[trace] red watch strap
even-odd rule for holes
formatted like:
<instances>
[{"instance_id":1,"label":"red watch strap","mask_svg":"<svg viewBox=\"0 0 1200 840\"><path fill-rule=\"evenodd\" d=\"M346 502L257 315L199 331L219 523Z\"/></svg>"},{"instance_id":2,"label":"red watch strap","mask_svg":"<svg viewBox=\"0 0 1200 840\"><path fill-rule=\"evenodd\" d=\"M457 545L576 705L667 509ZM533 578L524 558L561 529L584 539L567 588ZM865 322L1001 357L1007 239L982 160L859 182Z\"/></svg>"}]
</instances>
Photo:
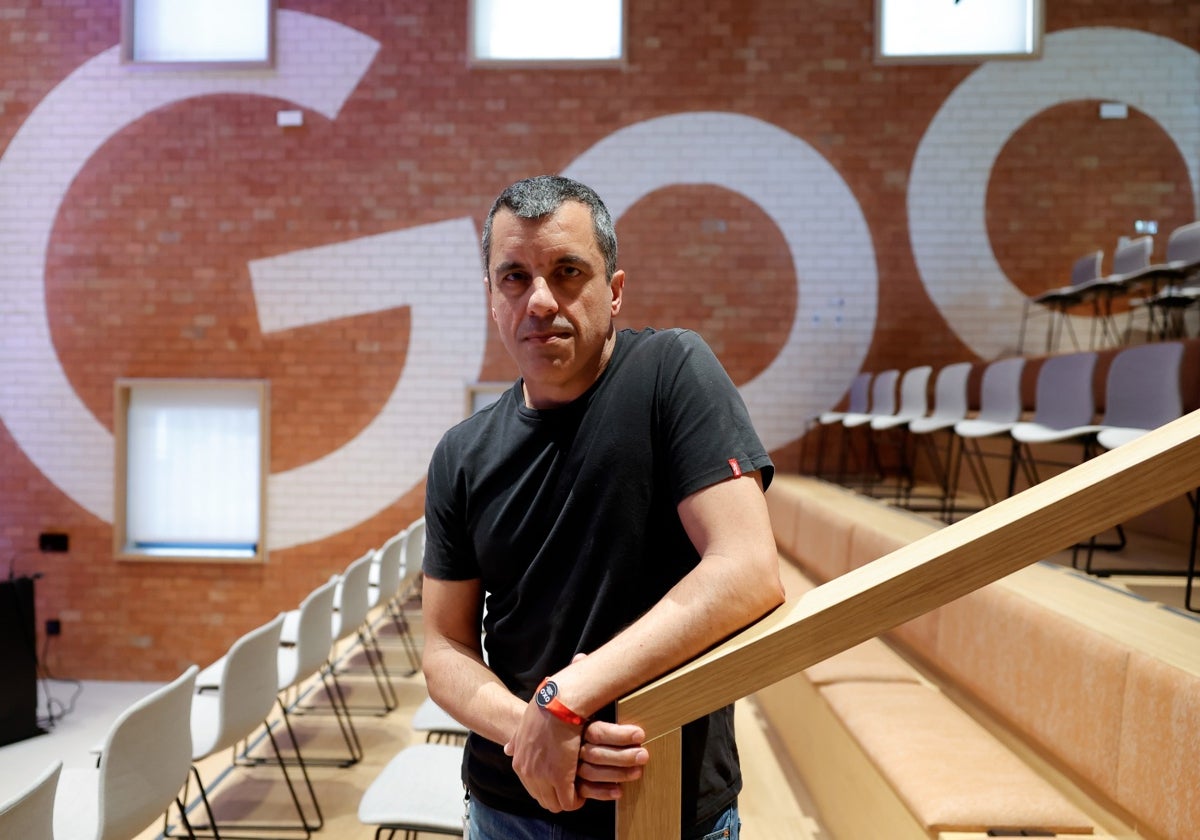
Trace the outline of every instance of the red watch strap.
<instances>
[{"instance_id":1,"label":"red watch strap","mask_svg":"<svg viewBox=\"0 0 1200 840\"><path fill-rule=\"evenodd\" d=\"M558 686L551 680L546 677L539 686L535 695L537 705L559 719L571 725L579 726L585 723L585 719L571 710L558 699Z\"/></svg>"}]
</instances>

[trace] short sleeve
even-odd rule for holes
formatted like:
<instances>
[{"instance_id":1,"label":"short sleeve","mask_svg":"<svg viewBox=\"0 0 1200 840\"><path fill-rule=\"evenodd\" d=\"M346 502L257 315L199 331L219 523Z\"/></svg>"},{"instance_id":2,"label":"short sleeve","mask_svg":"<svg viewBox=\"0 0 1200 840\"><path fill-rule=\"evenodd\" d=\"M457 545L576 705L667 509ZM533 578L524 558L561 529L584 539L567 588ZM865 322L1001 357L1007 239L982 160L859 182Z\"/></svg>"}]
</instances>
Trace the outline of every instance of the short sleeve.
<instances>
[{"instance_id":1,"label":"short sleeve","mask_svg":"<svg viewBox=\"0 0 1200 840\"><path fill-rule=\"evenodd\" d=\"M713 352L698 334L681 329L669 352L664 356L658 410L668 455L668 471L676 503L699 490L723 480L756 471L761 471L765 490L773 475L774 467L753 426L747 408L736 387Z\"/></svg>"},{"instance_id":2,"label":"short sleeve","mask_svg":"<svg viewBox=\"0 0 1200 840\"><path fill-rule=\"evenodd\" d=\"M454 466L462 460L452 456L453 444L449 434L440 441L431 459L427 476L425 503L425 545L422 571L432 578L443 580L469 580L479 578L481 574L465 522L466 492L460 471Z\"/></svg>"}]
</instances>

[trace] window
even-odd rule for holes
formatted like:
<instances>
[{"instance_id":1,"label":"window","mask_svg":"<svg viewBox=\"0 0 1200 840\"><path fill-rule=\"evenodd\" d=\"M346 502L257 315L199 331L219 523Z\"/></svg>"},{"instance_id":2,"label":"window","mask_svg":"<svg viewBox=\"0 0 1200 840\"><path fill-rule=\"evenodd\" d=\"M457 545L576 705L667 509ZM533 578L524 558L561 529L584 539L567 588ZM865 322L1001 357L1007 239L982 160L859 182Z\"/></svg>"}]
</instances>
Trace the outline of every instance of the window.
<instances>
[{"instance_id":1,"label":"window","mask_svg":"<svg viewBox=\"0 0 1200 840\"><path fill-rule=\"evenodd\" d=\"M507 391L513 387L513 382L479 382L466 385L465 416L469 416L479 410L495 402Z\"/></svg>"},{"instance_id":2,"label":"window","mask_svg":"<svg viewBox=\"0 0 1200 840\"><path fill-rule=\"evenodd\" d=\"M121 58L123 62L155 65L241 67L270 67L273 62L274 0L122 0Z\"/></svg>"},{"instance_id":3,"label":"window","mask_svg":"<svg viewBox=\"0 0 1200 840\"><path fill-rule=\"evenodd\" d=\"M500 63L541 63L620 64L624 58L624 0L470 0L470 61L477 64Z\"/></svg>"},{"instance_id":4,"label":"window","mask_svg":"<svg viewBox=\"0 0 1200 840\"><path fill-rule=\"evenodd\" d=\"M118 380L116 387L116 507L114 521L114 550L118 557L129 559L196 559L253 561L266 559L264 543L267 457L267 383L256 380Z\"/></svg>"},{"instance_id":5,"label":"window","mask_svg":"<svg viewBox=\"0 0 1200 840\"><path fill-rule=\"evenodd\" d=\"M876 58L882 62L924 62L979 61L1000 58L1034 58L1040 55L1043 26L1043 0L876 0Z\"/></svg>"}]
</instances>

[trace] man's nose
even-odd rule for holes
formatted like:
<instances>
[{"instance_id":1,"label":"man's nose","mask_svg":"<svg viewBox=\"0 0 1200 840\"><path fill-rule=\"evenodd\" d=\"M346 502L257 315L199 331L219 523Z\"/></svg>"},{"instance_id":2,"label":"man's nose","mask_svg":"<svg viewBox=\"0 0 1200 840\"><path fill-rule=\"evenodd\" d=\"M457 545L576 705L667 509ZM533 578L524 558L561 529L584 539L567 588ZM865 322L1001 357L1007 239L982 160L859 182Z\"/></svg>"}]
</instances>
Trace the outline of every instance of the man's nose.
<instances>
[{"instance_id":1,"label":"man's nose","mask_svg":"<svg viewBox=\"0 0 1200 840\"><path fill-rule=\"evenodd\" d=\"M529 300L529 309L531 313L539 316L554 313L557 309L557 300L544 277L535 277L532 282Z\"/></svg>"}]
</instances>

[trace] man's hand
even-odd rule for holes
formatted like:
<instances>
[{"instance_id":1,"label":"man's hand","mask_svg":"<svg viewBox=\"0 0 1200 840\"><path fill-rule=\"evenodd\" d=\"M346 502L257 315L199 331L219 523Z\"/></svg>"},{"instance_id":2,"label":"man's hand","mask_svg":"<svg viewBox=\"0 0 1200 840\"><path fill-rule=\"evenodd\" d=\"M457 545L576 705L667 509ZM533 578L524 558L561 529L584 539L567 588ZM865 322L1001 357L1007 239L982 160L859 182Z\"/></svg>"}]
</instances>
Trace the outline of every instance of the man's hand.
<instances>
[{"instance_id":1,"label":"man's hand","mask_svg":"<svg viewBox=\"0 0 1200 840\"><path fill-rule=\"evenodd\" d=\"M649 761L649 752L643 747L644 731L636 726L594 721L585 727L580 752L576 787L580 797L601 800L615 800L621 797L621 784L638 779L642 774L642 767Z\"/></svg>"},{"instance_id":2,"label":"man's hand","mask_svg":"<svg viewBox=\"0 0 1200 840\"><path fill-rule=\"evenodd\" d=\"M576 777L578 768L583 727L569 724L554 717L531 700L527 706L512 740L505 745L504 752L512 757L514 770L529 793L544 808L553 813L576 810L583 805L584 798L576 788Z\"/></svg>"},{"instance_id":3,"label":"man's hand","mask_svg":"<svg viewBox=\"0 0 1200 840\"><path fill-rule=\"evenodd\" d=\"M526 708L516 734L504 747L505 754L514 758L513 766L526 789L544 808L553 812L575 810L582 807L585 799L615 800L621 797L620 784L640 778L643 766L649 761L649 753L644 747L645 731L636 725L591 721L580 728L563 722L539 707L533 699ZM567 795L563 786L569 770L571 795ZM572 665L585 659L587 654L579 653L572 658ZM525 745L518 759L518 741Z\"/></svg>"}]
</instances>

